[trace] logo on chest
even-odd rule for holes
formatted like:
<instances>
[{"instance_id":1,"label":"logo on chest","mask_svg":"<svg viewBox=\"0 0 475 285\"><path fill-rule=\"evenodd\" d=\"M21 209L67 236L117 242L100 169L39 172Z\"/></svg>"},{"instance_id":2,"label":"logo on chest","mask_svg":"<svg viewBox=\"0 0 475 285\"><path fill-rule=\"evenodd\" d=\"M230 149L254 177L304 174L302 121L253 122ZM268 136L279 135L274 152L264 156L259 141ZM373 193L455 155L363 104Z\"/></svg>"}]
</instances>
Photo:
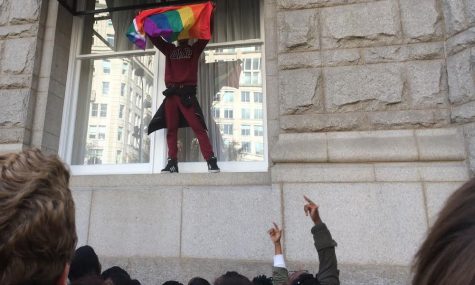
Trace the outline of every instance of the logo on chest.
<instances>
[{"instance_id":1,"label":"logo on chest","mask_svg":"<svg viewBox=\"0 0 475 285\"><path fill-rule=\"evenodd\" d=\"M171 53L170 58L174 60L186 59L190 59L192 56L192 49L188 47L184 48L182 48L174 49Z\"/></svg>"}]
</instances>

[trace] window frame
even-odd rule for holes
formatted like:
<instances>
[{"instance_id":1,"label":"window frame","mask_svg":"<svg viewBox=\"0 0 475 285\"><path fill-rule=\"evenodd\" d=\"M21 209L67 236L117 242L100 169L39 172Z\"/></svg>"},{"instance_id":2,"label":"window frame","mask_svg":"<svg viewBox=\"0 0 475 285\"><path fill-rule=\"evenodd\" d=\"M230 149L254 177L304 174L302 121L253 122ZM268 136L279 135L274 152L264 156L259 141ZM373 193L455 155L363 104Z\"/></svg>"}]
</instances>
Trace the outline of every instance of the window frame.
<instances>
[{"instance_id":1,"label":"window frame","mask_svg":"<svg viewBox=\"0 0 475 285\"><path fill-rule=\"evenodd\" d=\"M150 136L150 161L146 163L112 164L86 165L71 165L72 157L73 141L75 130L76 113L78 101L79 81L82 60L94 60L153 55L153 67L156 72L153 81L153 88L151 88L152 106L153 113L157 110L163 99L161 94L165 87L164 81L165 57L155 48L143 50L131 50L125 51L81 54L81 46L84 24L84 18L80 16L74 16L69 57L69 66L67 74L66 89L62 120L59 150L60 157L69 164L73 175L135 174L158 174L166 163L167 152L165 131L163 129L155 132ZM247 40L208 44L205 50L227 47L237 47L253 45L260 46L261 60L261 77L263 100L263 116L262 120L263 132L264 156L262 161L218 161L222 172L268 172L269 161L268 150L266 104L266 62L264 24L264 12L265 6L263 0L259 0L260 14L260 38ZM180 162L180 173L207 173L207 168L204 166L205 162ZM100 106L96 116L100 117ZM220 115L224 117L224 112ZM128 139L123 136L123 140Z\"/></svg>"}]
</instances>

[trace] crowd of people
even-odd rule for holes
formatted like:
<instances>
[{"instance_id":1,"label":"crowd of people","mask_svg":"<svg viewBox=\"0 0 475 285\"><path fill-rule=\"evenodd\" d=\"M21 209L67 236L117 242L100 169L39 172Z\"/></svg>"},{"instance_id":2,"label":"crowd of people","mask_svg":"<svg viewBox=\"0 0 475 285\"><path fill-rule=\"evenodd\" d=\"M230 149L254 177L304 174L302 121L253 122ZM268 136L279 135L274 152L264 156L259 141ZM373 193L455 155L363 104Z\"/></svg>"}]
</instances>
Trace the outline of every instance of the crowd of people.
<instances>
[{"instance_id":1,"label":"crowd of people","mask_svg":"<svg viewBox=\"0 0 475 285\"><path fill-rule=\"evenodd\" d=\"M31 149L16 153L0 155L0 285L140 285L140 278L134 279L122 268L115 266L102 271L102 267L98 257L93 248L89 246L82 246L75 250L77 239L75 227L75 208L69 185L70 174L64 164L55 156L47 156L37 149ZM475 177L452 194L415 257L413 268L413 285L430 285L447 284L466 285L475 284ZM319 269L316 276L305 271L297 271L290 274L285 263L281 241L283 230L276 223L268 232L269 238L274 246L274 257L272 277L261 275L251 279L234 271L229 271L213 280L213 285L327 285L340 284L339 272L335 250L336 244L327 227L320 217L318 205L304 195L304 211L313 223L310 233L312 234L319 261ZM187 285L211 285L209 281L198 276L188 281ZM184 285L177 280L168 280L162 285Z\"/></svg>"}]
</instances>

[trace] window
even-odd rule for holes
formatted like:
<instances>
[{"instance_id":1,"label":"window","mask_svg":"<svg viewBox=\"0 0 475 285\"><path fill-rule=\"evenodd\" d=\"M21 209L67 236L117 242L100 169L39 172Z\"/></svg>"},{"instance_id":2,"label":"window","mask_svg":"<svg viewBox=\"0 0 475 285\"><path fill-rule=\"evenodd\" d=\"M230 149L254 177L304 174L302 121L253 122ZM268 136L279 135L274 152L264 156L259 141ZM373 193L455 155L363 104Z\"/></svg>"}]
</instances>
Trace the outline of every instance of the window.
<instances>
[{"instance_id":1,"label":"window","mask_svg":"<svg viewBox=\"0 0 475 285\"><path fill-rule=\"evenodd\" d=\"M261 120L263 118L262 113L262 109L255 109L254 112L254 120Z\"/></svg>"},{"instance_id":2,"label":"window","mask_svg":"<svg viewBox=\"0 0 475 285\"><path fill-rule=\"evenodd\" d=\"M250 109L244 108L242 109L241 110L241 118L244 119L250 119Z\"/></svg>"},{"instance_id":3,"label":"window","mask_svg":"<svg viewBox=\"0 0 475 285\"><path fill-rule=\"evenodd\" d=\"M243 62L243 72L242 76L241 81L242 84L248 86L253 86L260 85L261 83L260 57L253 57L251 58L245 58Z\"/></svg>"},{"instance_id":4,"label":"window","mask_svg":"<svg viewBox=\"0 0 475 285\"><path fill-rule=\"evenodd\" d=\"M61 150L64 160L71 165L72 172L81 174L138 173L153 173L166 162L166 138L163 132L158 132L151 136L147 136L146 127L155 113L163 98L162 94L164 62L155 47L148 41L145 49L139 49L129 42L125 34L131 20L135 14L135 10L123 10L93 15L78 15L73 28L79 32L72 34L69 69L65 105ZM243 123L240 110L244 105L248 107L248 117L252 118L254 108L255 92L263 93L262 77L265 73L262 60L265 37L262 33L260 4L264 1L248 0L220 0L218 4L223 6L216 10L216 17L220 19L220 25L216 25L212 43L204 51L199 67L197 98L205 112L205 119L215 151L223 171L267 171L267 157L250 154L242 155L243 139L253 144L262 143L266 149L264 136L254 136L254 125L262 125L265 129L265 122L262 118ZM180 129L179 138L181 145L179 156L185 173L189 170L203 172L202 165L186 163L202 160L199 148L194 141L195 137L191 129ZM91 1L89 9L111 7L116 1L101 1L97 2ZM132 5L138 1L120 0L125 5ZM135 70L144 70L142 77L135 75Z\"/></svg>"},{"instance_id":5,"label":"window","mask_svg":"<svg viewBox=\"0 0 475 285\"><path fill-rule=\"evenodd\" d=\"M233 124L227 124L223 125L223 133L227 135L233 135Z\"/></svg>"},{"instance_id":6,"label":"window","mask_svg":"<svg viewBox=\"0 0 475 285\"><path fill-rule=\"evenodd\" d=\"M120 95L123 97L125 94L126 84L125 83L121 83L121 90Z\"/></svg>"},{"instance_id":7,"label":"window","mask_svg":"<svg viewBox=\"0 0 475 285\"><path fill-rule=\"evenodd\" d=\"M123 118L124 114L125 105L120 105L119 108L119 118Z\"/></svg>"},{"instance_id":8,"label":"window","mask_svg":"<svg viewBox=\"0 0 475 285\"><path fill-rule=\"evenodd\" d=\"M243 153L250 153L251 151L251 142L242 142L242 147L241 149Z\"/></svg>"},{"instance_id":9,"label":"window","mask_svg":"<svg viewBox=\"0 0 475 285\"><path fill-rule=\"evenodd\" d=\"M262 156L264 152L264 150L263 143L255 143L255 154L258 155Z\"/></svg>"},{"instance_id":10,"label":"window","mask_svg":"<svg viewBox=\"0 0 475 285\"><path fill-rule=\"evenodd\" d=\"M123 127L118 127L117 136L117 141L122 141L123 129Z\"/></svg>"},{"instance_id":11,"label":"window","mask_svg":"<svg viewBox=\"0 0 475 285\"><path fill-rule=\"evenodd\" d=\"M255 125L254 128L254 136L263 136L263 127L260 125Z\"/></svg>"},{"instance_id":12,"label":"window","mask_svg":"<svg viewBox=\"0 0 475 285\"><path fill-rule=\"evenodd\" d=\"M225 91L223 97L223 101L229 103L229 102L233 102L234 100L234 92Z\"/></svg>"},{"instance_id":13,"label":"window","mask_svg":"<svg viewBox=\"0 0 475 285\"><path fill-rule=\"evenodd\" d=\"M111 68L111 64L109 60L105 59L103 61L103 73L106 74L110 74Z\"/></svg>"},{"instance_id":14,"label":"window","mask_svg":"<svg viewBox=\"0 0 475 285\"><path fill-rule=\"evenodd\" d=\"M100 117L107 117L107 104L100 104L101 109L100 110Z\"/></svg>"},{"instance_id":15,"label":"window","mask_svg":"<svg viewBox=\"0 0 475 285\"><path fill-rule=\"evenodd\" d=\"M241 94L241 102L250 102L250 92L248 91L242 91Z\"/></svg>"},{"instance_id":16,"label":"window","mask_svg":"<svg viewBox=\"0 0 475 285\"><path fill-rule=\"evenodd\" d=\"M213 108L212 110L212 114L213 118L220 118L220 109L218 108Z\"/></svg>"},{"instance_id":17,"label":"window","mask_svg":"<svg viewBox=\"0 0 475 285\"><path fill-rule=\"evenodd\" d=\"M110 82L102 82L102 94L104 95L108 95L109 93Z\"/></svg>"},{"instance_id":18,"label":"window","mask_svg":"<svg viewBox=\"0 0 475 285\"><path fill-rule=\"evenodd\" d=\"M224 118L228 119L232 119L233 117L233 109L225 109L224 112Z\"/></svg>"},{"instance_id":19,"label":"window","mask_svg":"<svg viewBox=\"0 0 475 285\"><path fill-rule=\"evenodd\" d=\"M263 96L262 92L254 92L254 102L257 103L262 103L263 101Z\"/></svg>"},{"instance_id":20,"label":"window","mask_svg":"<svg viewBox=\"0 0 475 285\"><path fill-rule=\"evenodd\" d=\"M123 161L122 150L117 150L116 153L116 164L120 164L124 162Z\"/></svg>"},{"instance_id":21,"label":"window","mask_svg":"<svg viewBox=\"0 0 475 285\"><path fill-rule=\"evenodd\" d=\"M107 41L110 47L114 47L115 42L114 35L112 34L107 34Z\"/></svg>"},{"instance_id":22,"label":"window","mask_svg":"<svg viewBox=\"0 0 475 285\"><path fill-rule=\"evenodd\" d=\"M102 160L103 150L101 149L88 149L87 152L86 164L102 164Z\"/></svg>"},{"instance_id":23,"label":"window","mask_svg":"<svg viewBox=\"0 0 475 285\"><path fill-rule=\"evenodd\" d=\"M104 140L106 136L106 126L104 125L99 125L98 128L98 134L97 138L101 140Z\"/></svg>"},{"instance_id":24,"label":"window","mask_svg":"<svg viewBox=\"0 0 475 285\"><path fill-rule=\"evenodd\" d=\"M241 135L244 136L250 136L250 125L242 125L241 128Z\"/></svg>"},{"instance_id":25,"label":"window","mask_svg":"<svg viewBox=\"0 0 475 285\"><path fill-rule=\"evenodd\" d=\"M88 131L89 136L88 134L89 139L96 139L97 133L97 126L95 125L90 125Z\"/></svg>"},{"instance_id":26,"label":"window","mask_svg":"<svg viewBox=\"0 0 475 285\"><path fill-rule=\"evenodd\" d=\"M98 115L98 105L99 104L95 103L90 104L92 105L91 110L91 116L93 117L97 117Z\"/></svg>"}]
</instances>

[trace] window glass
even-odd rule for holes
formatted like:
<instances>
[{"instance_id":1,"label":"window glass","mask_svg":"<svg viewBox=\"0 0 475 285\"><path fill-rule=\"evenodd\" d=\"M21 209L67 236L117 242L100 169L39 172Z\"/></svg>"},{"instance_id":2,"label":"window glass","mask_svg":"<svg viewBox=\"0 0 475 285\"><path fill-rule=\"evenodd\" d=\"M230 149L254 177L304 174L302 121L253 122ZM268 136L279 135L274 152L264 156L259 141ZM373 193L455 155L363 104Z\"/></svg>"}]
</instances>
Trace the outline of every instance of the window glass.
<instances>
[{"instance_id":1,"label":"window glass","mask_svg":"<svg viewBox=\"0 0 475 285\"><path fill-rule=\"evenodd\" d=\"M156 109L152 109L152 101L157 101L153 105L158 107L162 98L161 92L155 84L163 75L158 76L158 70L164 65L155 54L156 50L149 40L145 51L138 49L124 36L137 10L106 12L82 17L81 32L79 47L81 57L74 60L80 63L79 73L75 75L79 89L76 95L77 106L74 124L74 135L70 142L72 146L71 165L100 164L161 163L163 161L150 161L150 154L153 147L166 148L166 141L160 137L152 147L146 129ZM216 2L215 22L212 43L203 53L199 64L197 98L202 108L214 152L219 161L264 161L264 157L255 155L254 146L258 143L264 144L264 135L256 136L255 125L261 125L261 130L257 134L263 134L262 101L262 47L263 38L260 32L260 1L252 0L220 0ZM178 158L180 162L203 161L195 135L190 128L179 129L178 145L180 149ZM98 0L85 2L88 10L136 4L155 0ZM256 115L256 109L262 109ZM238 41L255 40L247 42Z\"/></svg>"},{"instance_id":2,"label":"window glass","mask_svg":"<svg viewBox=\"0 0 475 285\"><path fill-rule=\"evenodd\" d=\"M129 57L110 58L111 70L109 81L104 81L102 70L103 59L82 59L80 78L75 136L73 143L72 160L72 165L92 164L143 163L149 162L150 156L150 138L146 133L146 128L152 116L150 90L141 89L147 82L148 86L153 86L154 79L153 62L153 56L135 56ZM82 126L97 126L97 135L87 135L81 131ZM136 69L141 69L145 71L143 76L131 76ZM125 74L122 73L124 62L130 67ZM123 88L133 90L121 97ZM117 130L116 134L107 135L107 130ZM119 150L121 159L116 159ZM134 96L132 103L129 96ZM130 143L123 138L130 138Z\"/></svg>"}]
</instances>

